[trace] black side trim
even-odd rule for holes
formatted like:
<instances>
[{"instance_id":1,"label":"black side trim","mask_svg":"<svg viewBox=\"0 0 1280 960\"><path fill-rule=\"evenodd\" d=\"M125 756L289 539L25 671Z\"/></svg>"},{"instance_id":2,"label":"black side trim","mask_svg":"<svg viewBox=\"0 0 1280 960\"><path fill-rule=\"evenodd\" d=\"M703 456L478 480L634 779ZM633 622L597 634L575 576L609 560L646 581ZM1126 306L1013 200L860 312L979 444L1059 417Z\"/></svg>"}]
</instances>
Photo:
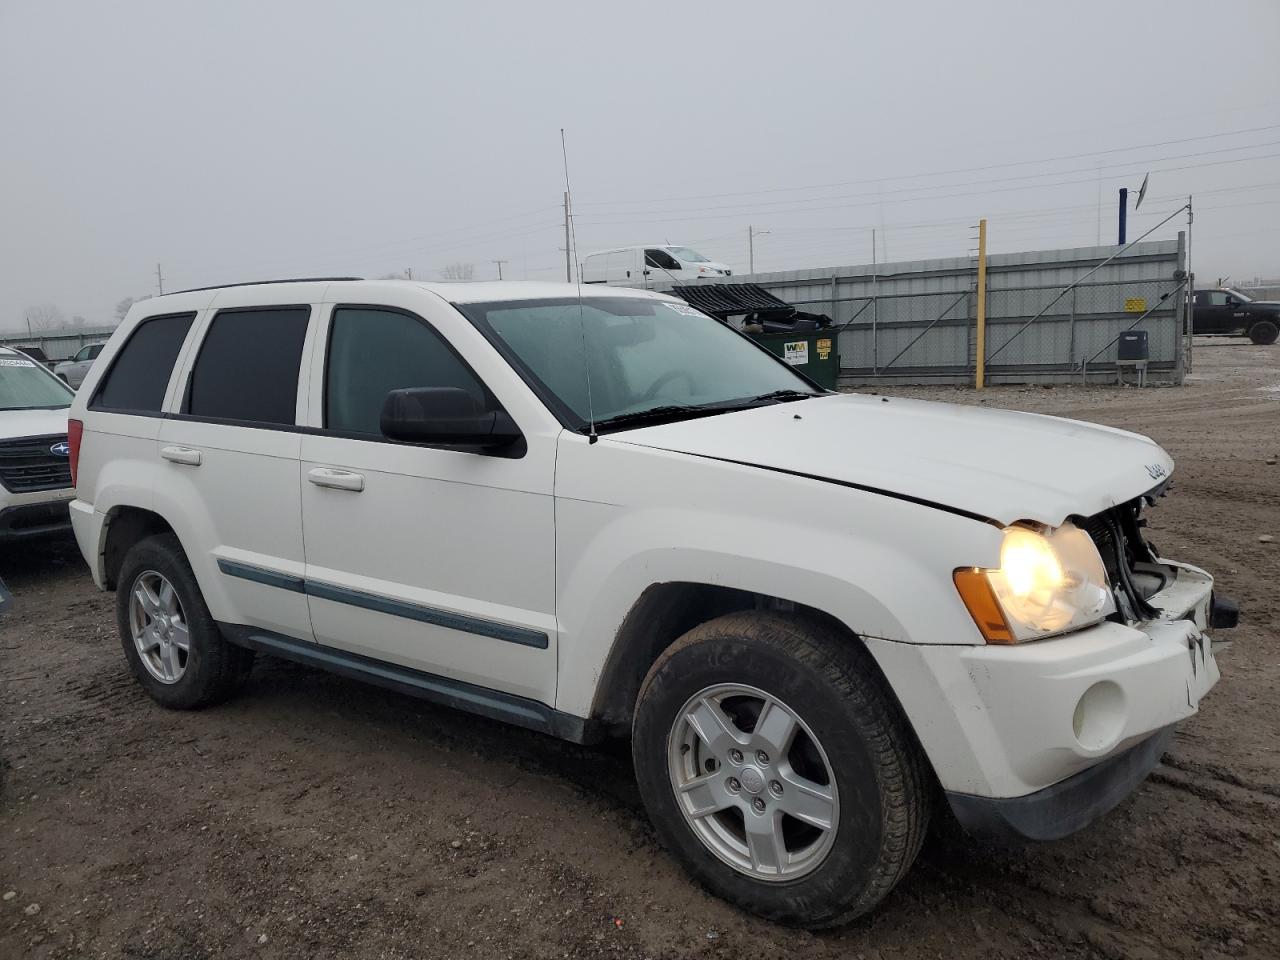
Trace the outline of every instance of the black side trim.
<instances>
[{"instance_id":1,"label":"black side trim","mask_svg":"<svg viewBox=\"0 0 1280 960\"><path fill-rule=\"evenodd\" d=\"M428 606L393 599L311 580L305 580L305 592L311 596L456 630L541 649L549 648L549 637L543 632L469 616Z\"/></svg>"},{"instance_id":2,"label":"black side trim","mask_svg":"<svg viewBox=\"0 0 1280 960\"><path fill-rule=\"evenodd\" d=\"M599 730L585 719L562 712L537 701L348 652L242 625L219 624L220 630L229 642L265 653L289 659L447 706L579 743L588 743L599 739Z\"/></svg>"},{"instance_id":3,"label":"black side trim","mask_svg":"<svg viewBox=\"0 0 1280 960\"><path fill-rule=\"evenodd\" d=\"M219 558L217 562L219 570L227 575L299 593L304 592L304 582L303 578L251 565Z\"/></svg>"},{"instance_id":4,"label":"black side trim","mask_svg":"<svg viewBox=\"0 0 1280 960\"><path fill-rule=\"evenodd\" d=\"M952 810L963 827L973 834L996 840L1055 840L1076 832L1115 807L1136 788L1159 762L1174 734L1175 727L1170 725L1135 746L1055 784L1025 796L1010 798L990 798L951 792L946 794Z\"/></svg>"},{"instance_id":5,"label":"black side trim","mask_svg":"<svg viewBox=\"0 0 1280 960\"><path fill-rule=\"evenodd\" d=\"M937 502L872 486L776 467L678 450L668 450L661 448L669 452L768 471L831 484L920 505L1002 528L1004 525L992 518ZM626 442L624 438L615 438Z\"/></svg>"},{"instance_id":6,"label":"black side trim","mask_svg":"<svg viewBox=\"0 0 1280 960\"><path fill-rule=\"evenodd\" d=\"M549 636L544 632L469 616L428 606L383 597L365 592L298 577L252 565L218 558L219 571L227 575L315 597L460 631L540 649L549 649Z\"/></svg>"}]
</instances>

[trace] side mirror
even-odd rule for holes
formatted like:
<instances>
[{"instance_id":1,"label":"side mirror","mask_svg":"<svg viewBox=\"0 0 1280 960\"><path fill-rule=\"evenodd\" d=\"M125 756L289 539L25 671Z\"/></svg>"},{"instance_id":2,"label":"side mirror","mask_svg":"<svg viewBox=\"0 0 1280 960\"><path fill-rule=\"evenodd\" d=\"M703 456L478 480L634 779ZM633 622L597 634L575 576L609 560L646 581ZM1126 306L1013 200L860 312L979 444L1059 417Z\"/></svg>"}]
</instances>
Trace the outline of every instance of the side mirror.
<instances>
[{"instance_id":1,"label":"side mirror","mask_svg":"<svg viewBox=\"0 0 1280 960\"><path fill-rule=\"evenodd\" d=\"M505 411L485 411L469 391L452 387L399 388L389 392L384 401L380 421L381 432L389 439L431 445L494 448L507 446L522 438L519 429Z\"/></svg>"}]
</instances>

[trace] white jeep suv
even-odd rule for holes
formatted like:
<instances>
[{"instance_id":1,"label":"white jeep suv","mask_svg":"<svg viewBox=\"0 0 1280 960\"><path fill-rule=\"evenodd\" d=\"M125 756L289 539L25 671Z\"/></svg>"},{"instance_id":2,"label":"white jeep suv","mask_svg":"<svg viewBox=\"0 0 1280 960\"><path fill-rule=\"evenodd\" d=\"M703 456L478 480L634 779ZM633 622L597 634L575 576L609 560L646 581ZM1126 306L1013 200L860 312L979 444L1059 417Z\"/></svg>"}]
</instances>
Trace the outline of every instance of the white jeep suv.
<instances>
[{"instance_id":1,"label":"white jeep suv","mask_svg":"<svg viewBox=\"0 0 1280 960\"><path fill-rule=\"evenodd\" d=\"M748 339L678 300L650 292L550 284L331 280L248 285L167 295L134 306L93 367L72 407L75 536L99 586L115 590L122 648L139 682L161 705L190 709L226 698L248 673L255 652L282 656L575 741L629 735L640 791L660 838L700 882L753 913L816 928L838 925L873 908L908 870L934 804L944 801L970 831L1045 839L1067 835L1115 805L1143 779L1219 675L1206 629L1235 623L1204 571L1157 557L1141 535L1140 511L1165 489L1173 461L1153 441L1122 431L1040 416L823 391Z\"/></svg>"},{"instance_id":2,"label":"white jeep suv","mask_svg":"<svg viewBox=\"0 0 1280 960\"><path fill-rule=\"evenodd\" d=\"M69 528L68 505L72 498L68 435L68 410L75 393L37 361L16 350L0 346L0 543L53 533L66 533Z\"/></svg>"}]
</instances>

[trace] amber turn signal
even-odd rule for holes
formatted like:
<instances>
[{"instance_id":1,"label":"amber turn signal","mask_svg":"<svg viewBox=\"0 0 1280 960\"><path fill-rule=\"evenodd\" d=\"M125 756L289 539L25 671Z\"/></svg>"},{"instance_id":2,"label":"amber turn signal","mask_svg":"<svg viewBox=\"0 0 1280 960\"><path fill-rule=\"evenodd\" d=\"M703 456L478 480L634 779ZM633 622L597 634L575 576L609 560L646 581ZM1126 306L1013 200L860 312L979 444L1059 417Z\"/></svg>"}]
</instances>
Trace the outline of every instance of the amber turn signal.
<instances>
[{"instance_id":1,"label":"amber turn signal","mask_svg":"<svg viewBox=\"0 0 1280 960\"><path fill-rule=\"evenodd\" d=\"M965 605L986 641L992 644L1012 644L1018 642L1005 617L984 571L978 568L957 568L953 574L954 583Z\"/></svg>"}]
</instances>

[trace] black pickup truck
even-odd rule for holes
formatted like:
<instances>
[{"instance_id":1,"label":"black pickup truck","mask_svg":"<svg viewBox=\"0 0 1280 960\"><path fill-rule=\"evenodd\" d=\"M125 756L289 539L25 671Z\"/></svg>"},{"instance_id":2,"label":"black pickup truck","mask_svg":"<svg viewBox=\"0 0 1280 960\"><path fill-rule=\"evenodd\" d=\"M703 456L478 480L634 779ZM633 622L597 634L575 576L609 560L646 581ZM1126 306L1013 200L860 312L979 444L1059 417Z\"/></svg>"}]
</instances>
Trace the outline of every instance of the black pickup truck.
<instances>
[{"instance_id":1,"label":"black pickup truck","mask_svg":"<svg viewBox=\"0 0 1280 960\"><path fill-rule=\"evenodd\" d=\"M1280 301L1268 301L1254 300L1234 288L1223 287L1194 290L1193 332L1198 335L1217 335L1248 336L1253 343L1262 345L1275 343L1280 332Z\"/></svg>"}]
</instances>

